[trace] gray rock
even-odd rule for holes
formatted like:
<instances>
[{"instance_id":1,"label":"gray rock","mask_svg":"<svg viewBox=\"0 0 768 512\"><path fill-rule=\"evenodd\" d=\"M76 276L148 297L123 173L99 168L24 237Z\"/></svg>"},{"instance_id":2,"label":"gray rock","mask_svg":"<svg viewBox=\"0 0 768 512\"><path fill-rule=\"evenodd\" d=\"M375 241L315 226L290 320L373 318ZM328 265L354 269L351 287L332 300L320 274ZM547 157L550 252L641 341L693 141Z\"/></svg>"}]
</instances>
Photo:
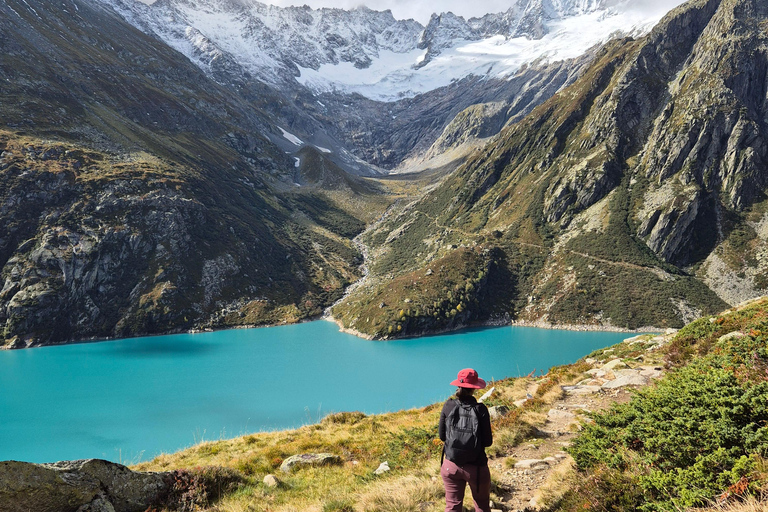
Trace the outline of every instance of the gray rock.
<instances>
[{"instance_id":1,"label":"gray rock","mask_svg":"<svg viewBox=\"0 0 768 512\"><path fill-rule=\"evenodd\" d=\"M569 394L574 395L593 394L598 392L601 390L601 386L562 386L563 391Z\"/></svg>"},{"instance_id":2,"label":"gray rock","mask_svg":"<svg viewBox=\"0 0 768 512\"><path fill-rule=\"evenodd\" d=\"M263 483L268 487L279 487L281 483L279 479L275 476L271 474L267 474L263 479Z\"/></svg>"},{"instance_id":3,"label":"gray rock","mask_svg":"<svg viewBox=\"0 0 768 512\"><path fill-rule=\"evenodd\" d=\"M541 459L525 459L517 462L514 467L516 469L529 469L534 470L539 469L543 469L547 468L550 464L546 461Z\"/></svg>"},{"instance_id":4,"label":"gray rock","mask_svg":"<svg viewBox=\"0 0 768 512\"><path fill-rule=\"evenodd\" d=\"M281 471L288 473L292 471L295 468L306 466L312 466L335 465L340 464L341 460L339 456L328 453L309 453L305 454L299 454L290 457L283 462L280 467Z\"/></svg>"},{"instance_id":5,"label":"gray rock","mask_svg":"<svg viewBox=\"0 0 768 512\"><path fill-rule=\"evenodd\" d=\"M613 389L630 386L647 386L650 382L650 378L637 371L631 370L620 375L614 380L605 383L602 387L604 389Z\"/></svg>"},{"instance_id":6,"label":"gray rock","mask_svg":"<svg viewBox=\"0 0 768 512\"><path fill-rule=\"evenodd\" d=\"M610 361L603 366L600 370L607 372L622 368L626 368L628 366L620 359L617 358Z\"/></svg>"},{"instance_id":7,"label":"gray rock","mask_svg":"<svg viewBox=\"0 0 768 512\"><path fill-rule=\"evenodd\" d=\"M563 410L555 409L550 409L547 415L550 420L562 419L563 420L575 420L575 415L571 412Z\"/></svg>"},{"instance_id":8,"label":"gray rock","mask_svg":"<svg viewBox=\"0 0 768 512\"><path fill-rule=\"evenodd\" d=\"M159 502L169 489L167 473L142 473L132 471L122 465L99 459L56 462L52 464L36 464L13 461L0 462L0 510L5 512L142 512Z\"/></svg>"},{"instance_id":9,"label":"gray rock","mask_svg":"<svg viewBox=\"0 0 768 512\"><path fill-rule=\"evenodd\" d=\"M491 419L497 419L506 415L509 411L509 407L502 405L498 405L500 406L495 406L488 408L489 414Z\"/></svg>"},{"instance_id":10,"label":"gray rock","mask_svg":"<svg viewBox=\"0 0 768 512\"><path fill-rule=\"evenodd\" d=\"M82 506L77 509L77 512L116 512L113 506L106 497L102 494L100 494L90 503Z\"/></svg>"},{"instance_id":11,"label":"gray rock","mask_svg":"<svg viewBox=\"0 0 768 512\"><path fill-rule=\"evenodd\" d=\"M491 397L491 396L495 390L495 386L493 386L477 400L479 403L483 403L486 400Z\"/></svg>"},{"instance_id":12,"label":"gray rock","mask_svg":"<svg viewBox=\"0 0 768 512\"><path fill-rule=\"evenodd\" d=\"M736 331L729 333L722 336L718 338L718 342L722 342L743 337L745 336L743 332L739 331Z\"/></svg>"}]
</instances>

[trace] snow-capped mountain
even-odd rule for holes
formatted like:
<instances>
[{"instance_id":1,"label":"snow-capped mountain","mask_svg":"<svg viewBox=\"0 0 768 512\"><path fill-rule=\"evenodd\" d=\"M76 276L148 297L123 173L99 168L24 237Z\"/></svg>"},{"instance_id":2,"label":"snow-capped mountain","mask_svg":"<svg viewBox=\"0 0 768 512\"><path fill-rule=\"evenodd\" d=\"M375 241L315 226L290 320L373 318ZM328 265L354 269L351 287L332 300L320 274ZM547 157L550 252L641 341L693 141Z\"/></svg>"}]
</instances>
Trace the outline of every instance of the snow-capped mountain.
<instances>
[{"instance_id":1,"label":"snow-capped mountain","mask_svg":"<svg viewBox=\"0 0 768 512\"><path fill-rule=\"evenodd\" d=\"M413 20L396 20L390 11L379 12L363 7L351 10L301 7L278 7L251 0L160 0L149 6L135 0L100 0L111 5L129 21L144 31L154 33L207 71L223 59L233 62L255 77L282 88L299 83L315 91L356 92L374 100L391 101L427 92L468 76L509 77L527 63L554 61L577 57L591 47L619 34L638 35L646 31L681 0L661 2L653 0L512 0L508 11L467 20L450 13L434 14L426 27Z\"/></svg>"},{"instance_id":2,"label":"snow-capped mountain","mask_svg":"<svg viewBox=\"0 0 768 512\"><path fill-rule=\"evenodd\" d=\"M149 6L134 0L103 0L144 31L153 32L202 67L209 68L212 62L227 55L255 76L272 84L282 85L300 75L300 69L318 69L324 65L347 64L356 69L364 69L387 53L406 53L413 50L423 27L413 20L396 20L390 11L374 11L364 7L348 10L332 8L312 9L306 6L281 8L251 0L161 0Z\"/></svg>"}]
</instances>

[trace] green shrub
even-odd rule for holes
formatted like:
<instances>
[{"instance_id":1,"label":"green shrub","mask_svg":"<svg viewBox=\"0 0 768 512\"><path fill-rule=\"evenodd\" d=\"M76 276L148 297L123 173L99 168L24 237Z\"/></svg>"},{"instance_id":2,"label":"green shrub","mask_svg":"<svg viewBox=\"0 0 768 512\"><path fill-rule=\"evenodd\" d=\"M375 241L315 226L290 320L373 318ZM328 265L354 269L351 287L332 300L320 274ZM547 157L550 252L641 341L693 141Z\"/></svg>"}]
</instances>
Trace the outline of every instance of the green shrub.
<instances>
[{"instance_id":1,"label":"green shrub","mask_svg":"<svg viewBox=\"0 0 768 512\"><path fill-rule=\"evenodd\" d=\"M676 510L703 504L716 496L750 472L752 455L766 456L768 452L768 377L766 371L768 356L764 339L745 336L724 341L716 345L709 356L697 360L667 377L655 387L642 390L627 404L614 406L609 412L593 415L594 423L586 425L582 434L569 449L580 470L589 470L602 467L622 472L642 491L643 503L637 510L651 511Z\"/></svg>"}]
</instances>

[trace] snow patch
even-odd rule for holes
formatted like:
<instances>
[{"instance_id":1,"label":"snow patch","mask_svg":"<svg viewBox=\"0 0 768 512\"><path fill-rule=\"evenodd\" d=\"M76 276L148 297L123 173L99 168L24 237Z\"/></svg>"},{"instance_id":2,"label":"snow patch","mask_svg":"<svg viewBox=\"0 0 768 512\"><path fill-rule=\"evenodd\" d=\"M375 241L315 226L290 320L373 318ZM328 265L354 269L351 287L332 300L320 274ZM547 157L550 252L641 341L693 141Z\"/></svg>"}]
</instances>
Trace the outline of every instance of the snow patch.
<instances>
[{"instance_id":1,"label":"snow patch","mask_svg":"<svg viewBox=\"0 0 768 512\"><path fill-rule=\"evenodd\" d=\"M301 159L297 157L294 157L295 161L294 167L299 168L301 164Z\"/></svg>"},{"instance_id":2,"label":"snow patch","mask_svg":"<svg viewBox=\"0 0 768 512\"><path fill-rule=\"evenodd\" d=\"M332 153L332 151L331 150L320 146L316 146L317 149L324 153Z\"/></svg>"},{"instance_id":3,"label":"snow patch","mask_svg":"<svg viewBox=\"0 0 768 512\"><path fill-rule=\"evenodd\" d=\"M289 132L278 126L278 127L281 131L284 138L292 143L297 146L301 146L305 143L295 135Z\"/></svg>"}]
</instances>

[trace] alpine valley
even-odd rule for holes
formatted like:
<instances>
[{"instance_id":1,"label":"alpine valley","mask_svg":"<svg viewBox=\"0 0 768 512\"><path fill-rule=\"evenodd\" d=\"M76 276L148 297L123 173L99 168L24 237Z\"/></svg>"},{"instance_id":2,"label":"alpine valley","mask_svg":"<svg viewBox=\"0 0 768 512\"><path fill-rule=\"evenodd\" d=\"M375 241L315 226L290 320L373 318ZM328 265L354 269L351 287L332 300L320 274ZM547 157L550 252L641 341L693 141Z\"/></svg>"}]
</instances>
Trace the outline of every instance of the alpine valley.
<instances>
[{"instance_id":1,"label":"alpine valley","mask_svg":"<svg viewBox=\"0 0 768 512\"><path fill-rule=\"evenodd\" d=\"M81 340L300 321L327 313L345 328L374 339L423 334L476 324L517 322L614 328L677 327L768 291L768 6L762 0L645 0L511 0L507 11L470 19L438 12L425 25L362 7L352 10L270 6L253 0L159 0L149 5L135 0L1 0L0 9L0 345L16 348Z\"/></svg>"}]
</instances>

